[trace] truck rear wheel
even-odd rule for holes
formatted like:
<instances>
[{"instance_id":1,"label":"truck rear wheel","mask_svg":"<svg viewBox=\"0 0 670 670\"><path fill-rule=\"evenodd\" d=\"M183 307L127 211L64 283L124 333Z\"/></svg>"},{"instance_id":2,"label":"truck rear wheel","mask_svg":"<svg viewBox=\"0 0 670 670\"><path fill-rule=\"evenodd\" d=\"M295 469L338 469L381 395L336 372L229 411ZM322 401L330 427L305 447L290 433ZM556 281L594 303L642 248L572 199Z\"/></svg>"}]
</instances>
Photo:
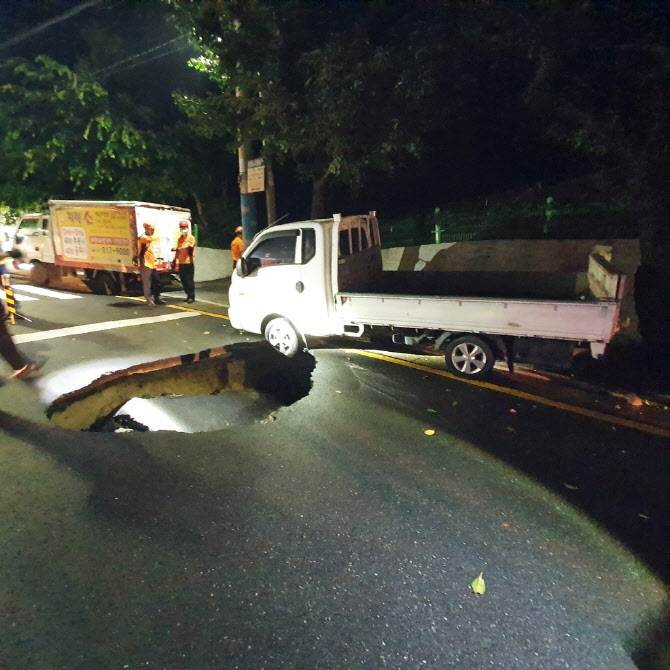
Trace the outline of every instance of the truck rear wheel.
<instances>
[{"instance_id":1,"label":"truck rear wheel","mask_svg":"<svg viewBox=\"0 0 670 670\"><path fill-rule=\"evenodd\" d=\"M493 367L495 360L492 348L485 340L473 335L465 335L455 339L448 344L445 354L447 369L458 376L469 378L482 378L488 375Z\"/></svg>"},{"instance_id":2,"label":"truck rear wheel","mask_svg":"<svg viewBox=\"0 0 670 670\"><path fill-rule=\"evenodd\" d=\"M275 318L270 321L265 328L264 335L265 339L279 352L289 358L294 357L300 348L300 337L290 322L284 318Z\"/></svg>"},{"instance_id":3,"label":"truck rear wheel","mask_svg":"<svg viewBox=\"0 0 670 670\"><path fill-rule=\"evenodd\" d=\"M114 295L118 293L120 289L118 281L108 272L99 272L93 279L89 280L89 286L94 293L100 295Z\"/></svg>"}]
</instances>

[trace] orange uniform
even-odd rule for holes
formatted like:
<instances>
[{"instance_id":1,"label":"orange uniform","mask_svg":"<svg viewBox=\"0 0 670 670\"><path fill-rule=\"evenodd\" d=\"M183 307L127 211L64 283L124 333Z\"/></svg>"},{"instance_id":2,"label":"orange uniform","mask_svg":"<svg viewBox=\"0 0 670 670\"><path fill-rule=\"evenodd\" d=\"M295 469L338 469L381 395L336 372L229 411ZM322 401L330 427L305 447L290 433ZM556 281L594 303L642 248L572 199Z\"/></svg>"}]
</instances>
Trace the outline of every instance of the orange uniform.
<instances>
[{"instance_id":1,"label":"orange uniform","mask_svg":"<svg viewBox=\"0 0 670 670\"><path fill-rule=\"evenodd\" d=\"M236 236L233 240L231 244L231 251L232 255L233 263L236 263L241 257L244 250L244 244L243 240L241 236Z\"/></svg>"},{"instance_id":2,"label":"orange uniform","mask_svg":"<svg viewBox=\"0 0 670 670\"><path fill-rule=\"evenodd\" d=\"M175 259L180 266L194 263L195 253L195 238L193 235L186 233L182 233L177 241L176 248Z\"/></svg>"},{"instance_id":3,"label":"orange uniform","mask_svg":"<svg viewBox=\"0 0 670 670\"><path fill-rule=\"evenodd\" d=\"M156 267L155 259L155 255L153 247L153 238L145 234L138 239L138 257L140 266L142 266L153 269Z\"/></svg>"}]
</instances>

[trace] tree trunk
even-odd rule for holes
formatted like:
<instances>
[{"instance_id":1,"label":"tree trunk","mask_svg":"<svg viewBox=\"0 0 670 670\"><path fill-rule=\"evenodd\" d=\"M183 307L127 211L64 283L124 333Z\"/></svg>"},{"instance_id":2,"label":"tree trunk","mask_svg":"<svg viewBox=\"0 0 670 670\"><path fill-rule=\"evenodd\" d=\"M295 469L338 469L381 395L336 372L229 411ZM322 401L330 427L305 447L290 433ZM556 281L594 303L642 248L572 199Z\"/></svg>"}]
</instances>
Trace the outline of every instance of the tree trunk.
<instances>
[{"instance_id":1,"label":"tree trunk","mask_svg":"<svg viewBox=\"0 0 670 670\"><path fill-rule=\"evenodd\" d=\"M201 203L201 202L196 192L192 192L192 196L195 202L198 215L203 226L206 228L208 227L208 223L205 217Z\"/></svg>"},{"instance_id":2,"label":"tree trunk","mask_svg":"<svg viewBox=\"0 0 670 670\"><path fill-rule=\"evenodd\" d=\"M325 218L326 214L325 209L325 186L329 173L327 170L322 176L313 180L311 212L311 217L316 219L321 218Z\"/></svg>"},{"instance_id":3,"label":"tree trunk","mask_svg":"<svg viewBox=\"0 0 670 670\"><path fill-rule=\"evenodd\" d=\"M265 165L266 182L265 187L266 208L267 214L267 221L269 227L276 222L276 196L274 175L271 162Z\"/></svg>"}]
</instances>

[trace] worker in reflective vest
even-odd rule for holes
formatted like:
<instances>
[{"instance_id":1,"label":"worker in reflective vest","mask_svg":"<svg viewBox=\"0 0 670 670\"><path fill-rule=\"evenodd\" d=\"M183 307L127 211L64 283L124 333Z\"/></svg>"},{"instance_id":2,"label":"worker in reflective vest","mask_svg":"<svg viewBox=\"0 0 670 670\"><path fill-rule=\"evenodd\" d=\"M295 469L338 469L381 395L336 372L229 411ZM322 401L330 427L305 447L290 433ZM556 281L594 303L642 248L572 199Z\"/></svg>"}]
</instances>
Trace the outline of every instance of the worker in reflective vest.
<instances>
[{"instance_id":1,"label":"worker in reflective vest","mask_svg":"<svg viewBox=\"0 0 670 670\"><path fill-rule=\"evenodd\" d=\"M160 298L160 278L157 270L156 270L155 255L153 247L154 242L155 226L148 222L143 224L145 233L138 240L138 258L140 273L142 281L144 298L148 307L152 307L165 304Z\"/></svg>"},{"instance_id":2,"label":"worker in reflective vest","mask_svg":"<svg viewBox=\"0 0 670 670\"><path fill-rule=\"evenodd\" d=\"M241 257L244 249L243 234L243 230L242 226L238 226L235 230L236 235L231 244L231 250L233 265L232 269L234 273L238 261Z\"/></svg>"},{"instance_id":3,"label":"worker in reflective vest","mask_svg":"<svg viewBox=\"0 0 670 670\"><path fill-rule=\"evenodd\" d=\"M178 268L179 277L186 295L185 303L193 303L195 299L194 271L195 247L195 239L193 235L189 233L189 221L183 220L179 222L180 234L176 246L173 250L175 253L174 263Z\"/></svg>"}]
</instances>

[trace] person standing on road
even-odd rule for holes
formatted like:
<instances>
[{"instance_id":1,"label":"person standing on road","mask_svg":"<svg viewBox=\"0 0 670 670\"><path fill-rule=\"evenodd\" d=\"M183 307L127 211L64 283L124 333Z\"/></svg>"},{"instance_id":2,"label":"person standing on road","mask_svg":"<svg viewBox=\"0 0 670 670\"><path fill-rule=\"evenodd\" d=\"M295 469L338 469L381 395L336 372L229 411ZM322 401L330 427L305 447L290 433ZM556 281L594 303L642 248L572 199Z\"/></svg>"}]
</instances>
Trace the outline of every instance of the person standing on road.
<instances>
[{"instance_id":1,"label":"person standing on road","mask_svg":"<svg viewBox=\"0 0 670 670\"><path fill-rule=\"evenodd\" d=\"M244 249L243 234L243 230L242 226L238 226L235 230L236 235L231 244L231 250L233 265L232 269L234 273L238 261L241 257Z\"/></svg>"},{"instance_id":2,"label":"person standing on road","mask_svg":"<svg viewBox=\"0 0 670 670\"><path fill-rule=\"evenodd\" d=\"M152 307L165 304L160 298L160 278L155 266L155 256L153 247L154 225L150 223L143 223L145 233L138 240L138 259L143 288L143 292L147 306Z\"/></svg>"},{"instance_id":3,"label":"person standing on road","mask_svg":"<svg viewBox=\"0 0 670 670\"><path fill-rule=\"evenodd\" d=\"M13 372L8 379L15 380L25 379L36 373L43 367L43 363L37 363L29 361L23 356L17 348L7 328L6 324L4 304L0 301L0 354L12 368ZM13 250L7 253L0 252L0 263L9 257L16 258L21 258L21 253L17 250Z\"/></svg>"},{"instance_id":4,"label":"person standing on road","mask_svg":"<svg viewBox=\"0 0 670 670\"><path fill-rule=\"evenodd\" d=\"M189 233L189 221L183 220L179 222L180 236L177 241L176 248L172 249L175 253L174 263L178 265L178 271L181 283L186 294L185 302L192 304L195 300L194 271L195 245L195 237Z\"/></svg>"}]
</instances>

